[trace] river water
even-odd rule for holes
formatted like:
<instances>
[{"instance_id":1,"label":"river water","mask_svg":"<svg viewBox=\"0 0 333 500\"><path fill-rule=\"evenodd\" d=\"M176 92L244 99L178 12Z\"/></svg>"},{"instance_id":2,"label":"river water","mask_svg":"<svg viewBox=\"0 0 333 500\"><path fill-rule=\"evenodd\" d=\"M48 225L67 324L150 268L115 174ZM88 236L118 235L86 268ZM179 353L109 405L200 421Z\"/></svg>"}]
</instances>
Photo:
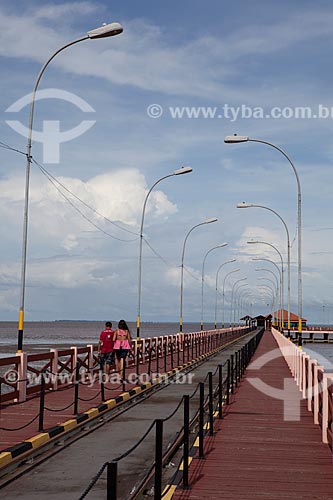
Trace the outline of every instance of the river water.
<instances>
[{"instance_id":1,"label":"river water","mask_svg":"<svg viewBox=\"0 0 333 500\"><path fill-rule=\"evenodd\" d=\"M96 321L56 321L46 322L42 322L26 322L24 333L24 351L31 353L46 351L51 348L64 348L76 345L97 344L100 332L104 329L104 323ZM16 353L17 343L17 322L0 322L0 357L12 356ZM308 353L311 357L318 360L319 364L323 365L326 371L333 370L333 344L315 343L304 343L303 350ZM142 322L140 335L143 337L151 337L179 333L179 323L146 323ZM183 332L192 332L199 331L200 327L198 323L187 323L183 325ZM133 321L128 323L133 338L136 336L136 325ZM214 329L213 324L205 324L205 329ZM318 339L322 337L321 333L316 333L313 338ZM302 338L306 339L308 335L305 331ZM117 328L117 323L113 321L113 328ZM333 331L329 336L333 343Z\"/></svg>"},{"instance_id":2,"label":"river water","mask_svg":"<svg viewBox=\"0 0 333 500\"><path fill-rule=\"evenodd\" d=\"M100 332L104 329L104 323L96 321L53 321L51 322L26 322L24 330L24 351L31 353L46 351L50 348L70 347L76 345L97 344ZM0 322L0 357L10 356L16 353L17 345L17 322ZM145 323L141 323L140 336L144 338L149 337L174 334L179 332L179 324L175 323ZM201 328L198 323L188 323L183 325L183 333L197 331ZM128 322L132 338L136 338L136 324L133 322ZM212 324L206 324L205 328L210 329L214 328ZM117 322L113 322L113 329L117 328Z\"/></svg>"}]
</instances>

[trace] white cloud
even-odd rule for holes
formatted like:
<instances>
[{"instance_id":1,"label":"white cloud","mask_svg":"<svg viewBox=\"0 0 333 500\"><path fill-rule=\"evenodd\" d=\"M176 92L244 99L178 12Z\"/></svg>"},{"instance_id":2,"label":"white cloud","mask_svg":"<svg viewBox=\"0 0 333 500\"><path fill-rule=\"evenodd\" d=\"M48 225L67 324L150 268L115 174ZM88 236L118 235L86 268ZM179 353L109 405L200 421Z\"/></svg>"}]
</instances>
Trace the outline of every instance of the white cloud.
<instances>
[{"instance_id":1,"label":"white cloud","mask_svg":"<svg viewBox=\"0 0 333 500\"><path fill-rule=\"evenodd\" d=\"M167 94L217 98L226 102L240 99L239 89L229 79L242 73L242 58L255 54L267 55L319 37L333 35L333 12L317 12L309 11L291 17L284 21L266 27L253 25L221 39L214 37L203 36L172 46L166 44L167 34L160 28L141 19L125 21L124 34L104 43L100 41L86 41L84 47L79 46L75 48L75 56L66 52L54 60L54 64L68 72L84 75L98 76L114 83L133 86L146 90L157 91ZM55 50L71 38L75 39L79 34L70 30L67 24L63 25L63 16L84 16L101 8L98 4L87 2L77 2L58 5L47 5L36 12L26 11L20 16L0 12L1 54L5 57L27 58L39 62L44 61ZM245 98L268 103L272 102L273 93L281 92L280 88L262 87L258 90L255 84ZM43 21L51 19L62 22L53 28ZM16 32L24 32L24 37L18 37ZM295 87L294 94L300 91Z\"/></svg>"},{"instance_id":2,"label":"white cloud","mask_svg":"<svg viewBox=\"0 0 333 500\"><path fill-rule=\"evenodd\" d=\"M138 231L138 225L141 219L143 201L147 193L147 186L145 178L137 169L123 169L109 172L84 181L74 178L58 178L63 185L87 204L109 219L129 225L134 232ZM47 241L48 237L63 242L62 245L67 251L78 246L78 238L82 236L83 231L94 229L81 215L77 213L47 179L39 176L38 180L34 177L30 187L30 214L29 231L33 231L34 240ZM0 191L6 194L0 201L1 210L5 209L7 221L9 217L20 225L20 216L19 211L23 196L23 178L13 177L0 181ZM176 205L172 203L162 191L157 190L152 192L147 203L146 214L149 224L149 216L165 218L177 211ZM66 191L66 196L82 211L84 215L105 231L125 240L134 240L136 236L119 230L81 204ZM12 210L13 203L17 209Z\"/></svg>"}]
</instances>

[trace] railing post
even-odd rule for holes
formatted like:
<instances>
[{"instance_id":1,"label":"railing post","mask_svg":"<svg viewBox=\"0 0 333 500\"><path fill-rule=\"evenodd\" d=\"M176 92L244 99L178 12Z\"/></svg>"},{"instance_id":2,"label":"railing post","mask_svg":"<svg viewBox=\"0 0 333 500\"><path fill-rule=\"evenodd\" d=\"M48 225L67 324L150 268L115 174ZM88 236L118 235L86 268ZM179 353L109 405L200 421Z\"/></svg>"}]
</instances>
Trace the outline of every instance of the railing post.
<instances>
[{"instance_id":1,"label":"railing post","mask_svg":"<svg viewBox=\"0 0 333 500\"><path fill-rule=\"evenodd\" d=\"M183 424L184 428L183 451L183 488L187 489L189 486L188 476L189 468L189 431L190 433L189 424L189 406L190 402L189 395L184 395L184 420Z\"/></svg>"},{"instance_id":2,"label":"railing post","mask_svg":"<svg viewBox=\"0 0 333 500\"><path fill-rule=\"evenodd\" d=\"M232 354L231 357L231 362L230 377L231 393L234 394L234 354Z\"/></svg>"},{"instance_id":3,"label":"railing post","mask_svg":"<svg viewBox=\"0 0 333 500\"><path fill-rule=\"evenodd\" d=\"M150 378L151 370L152 354L152 347L151 345L149 349L148 364L148 375Z\"/></svg>"},{"instance_id":4,"label":"railing post","mask_svg":"<svg viewBox=\"0 0 333 500\"><path fill-rule=\"evenodd\" d=\"M168 372L167 371L167 339L163 339L164 358L164 373Z\"/></svg>"},{"instance_id":5,"label":"railing post","mask_svg":"<svg viewBox=\"0 0 333 500\"><path fill-rule=\"evenodd\" d=\"M170 349L171 353L170 351L171 359L171 368L173 371L174 366L173 353L174 352L173 349L173 343L174 339L172 337L172 340L170 344Z\"/></svg>"},{"instance_id":6,"label":"railing post","mask_svg":"<svg viewBox=\"0 0 333 500\"><path fill-rule=\"evenodd\" d=\"M163 419L157 419L155 426L155 470L154 493L154 500L161 500L162 490L162 470L163 462L162 464L163 458Z\"/></svg>"},{"instance_id":7,"label":"railing post","mask_svg":"<svg viewBox=\"0 0 333 500\"><path fill-rule=\"evenodd\" d=\"M158 340L157 338L156 347L156 373L159 374L159 359L160 351L159 349L160 345Z\"/></svg>"},{"instance_id":8,"label":"railing post","mask_svg":"<svg viewBox=\"0 0 333 500\"><path fill-rule=\"evenodd\" d=\"M194 358L194 334L192 334L191 337L191 362Z\"/></svg>"},{"instance_id":9,"label":"railing post","mask_svg":"<svg viewBox=\"0 0 333 500\"><path fill-rule=\"evenodd\" d=\"M88 360L88 371L90 372L93 368L94 364L93 357L94 348L93 344L88 344L87 347L89 349Z\"/></svg>"},{"instance_id":10,"label":"railing post","mask_svg":"<svg viewBox=\"0 0 333 500\"><path fill-rule=\"evenodd\" d=\"M20 362L18 366L18 376L17 389L19 394L18 397L18 402L22 402L26 401L27 378L27 353L24 352L17 355L20 357Z\"/></svg>"},{"instance_id":11,"label":"railing post","mask_svg":"<svg viewBox=\"0 0 333 500\"><path fill-rule=\"evenodd\" d=\"M218 367L219 388L219 400L218 398L219 418L222 419L223 417L222 409L223 401L223 368L221 364Z\"/></svg>"},{"instance_id":12,"label":"railing post","mask_svg":"<svg viewBox=\"0 0 333 500\"><path fill-rule=\"evenodd\" d=\"M245 369L244 358L245 358L244 353L244 345L241 349L241 376L245 375L244 374Z\"/></svg>"},{"instance_id":13,"label":"railing post","mask_svg":"<svg viewBox=\"0 0 333 500\"><path fill-rule=\"evenodd\" d=\"M104 374L103 370L100 369L99 371L100 381L101 399L103 401L105 401L105 397L104 382Z\"/></svg>"},{"instance_id":14,"label":"railing post","mask_svg":"<svg viewBox=\"0 0 333 500\"><path fill-rule=\"evenodd\" d=\"M229 405L230 403L230 394L231 370L231 366L230 359L228 359L227 362L227 388L226 386L227 395L226 404Z\"/></svg>"},{"instance_id":15,"label":"railing post","mask_svg":"<svg viewBox=\"0 0 333 500\"><path fill-rule=\"evenodd\" d=\"M78 348L77 346L73 346L70 348L72 352L71 354L72 362L73 370L75 366L76 367L78 360Z\"/></svg>"},{"instance_id":16,"label":"railing post","mask_svg":"<svg viewBox=\"0 0 333 500\"><path fill-rule=\"evenodd\" d=\"M126 369L127 359L126 357L123 361L122 379L122 389L125 393L126 387Z\"/></svg>"},{"instance_id":17,"label":"railing post","mask_svg":"<svg viewBox=\"0 0 333 500\"><path fill-rule=\"evenodd\" d=\"M327 374L323 373L322 388L322 439L323 443L328 443L327 433L328 425L328 401L329 397L328 388L328 380L329 374Z\"/></svg>"},{"instance_id":18,"label":"railing post","mask_svg":"<svg viewBox=\"0 0 333 500\"><path fill-rule=\"evenodd\" d=\"M234 375L235 386L237 389L238 383L238 351L236 351L235 354L235 358Z\"/></svg>"},{"instance_id":19,"label":"railing post","mask_svg":"<svg viewBox=\"0 0 333 500\"><path fill-rule=\"evenodd\" d=\"M180 344L179 335L177 335L177 365L179 368L180 364Z\"/></svg>"},{"instance_id":20,"label":"railing post","mask_svg":"<svg viewBox=\"0 0 333 500\"><path fill-rule=\"evenodd\" d=\"M41 383L40 396L39 415L39 431L43 431L44 425L44 416L45 396L45 374L43 370L41 373Z\"/></svg>"},{"instance_id":21,"label":"railing post","mask_svg":"<svg viewBox=\"0 0 333 500\"><path fill-rule=\"evenodd\" d=\"M58 349L50 349L50 352L53 353L53 357L51 365L51 369L52 373L51 375L52 385L53 390L56 391L58 387Z\"/></svg>"},{"instance_id":22,"label":"railing post","mask_svg":"<svg viewBox=\"0 0 333 500\"><path fill-rule=\"evenodd\" d=\"M139 376L139 371L140 357L141 341L138 341L136 340L136 373L137 379Z\"/></svg>"},{"instance_id":23,"label":"railing post","mask_svg":"<svg viewBox=\"0 0 333 500\"><path fill-rule=\"evenodd\" d=\"M199 386L199 438L199 458L203 459L204 457L204 383L200 381Z\"/></svg>"},{"instance_id":24,"label":"railing post","mask_svg":"<svg viewBox=\"0 0 333 500\"><path fill-rule=\"evenodd\" d=\"M77 415L78 413L78 406L79 388L79 370L80 366L79 362L76 363L75 372L74 393L74 414Z\"/></svg>"},{"instance_id":25,"label":"railing post","mask_svg":"<svg viewBox=\"0 0 333 500\"><path fill-rule=\"evenodd\" d=\"M116 461L112 461L107 464L107 500L117 500L117 467L118 463Z\"/></svg>"},{"instance_id":26,"label":"railing post","mask_svg":"<svg viewBox=\"0 0 333 500\"><path fill-rule=\"evenodd\" d=\"M209 390L209 435L212 436L214 435L213 426L214 428L214 424L213 405L213 376L212 372L208 372Z\"/></svg>"}]
</instances>

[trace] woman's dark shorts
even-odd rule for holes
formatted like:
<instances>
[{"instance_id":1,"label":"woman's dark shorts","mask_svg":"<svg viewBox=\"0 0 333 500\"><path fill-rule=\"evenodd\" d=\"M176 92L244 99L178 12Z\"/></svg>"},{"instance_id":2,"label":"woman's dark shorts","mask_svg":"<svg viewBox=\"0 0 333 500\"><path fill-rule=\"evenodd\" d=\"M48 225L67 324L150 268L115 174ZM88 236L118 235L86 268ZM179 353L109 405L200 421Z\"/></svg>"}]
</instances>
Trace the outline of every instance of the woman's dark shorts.
<instances>
[{"instance_id":1,"label":"woman's dark shorts","mask_svg":"<svg viewBox=\"0 0 333 500\"><path fill-rule=\"evenodd\" d=\"M127 356L129 351L128 349L124 349L120 348L121 349L115 349L116 356L118 360L123 359L125 359Z\"/></svg>"},{"instance_id":2,"label":"woman's dark shorts","mask_svg":"<svg viewBox=\"0 0 333 500\"><path fill-rule=\"evenodd\" d=\"M101 353L100 358L100 364L102 365L106 364L110 365L114 364L114 352L109 352L107 353Z\"/></svg>"}]
</instances>

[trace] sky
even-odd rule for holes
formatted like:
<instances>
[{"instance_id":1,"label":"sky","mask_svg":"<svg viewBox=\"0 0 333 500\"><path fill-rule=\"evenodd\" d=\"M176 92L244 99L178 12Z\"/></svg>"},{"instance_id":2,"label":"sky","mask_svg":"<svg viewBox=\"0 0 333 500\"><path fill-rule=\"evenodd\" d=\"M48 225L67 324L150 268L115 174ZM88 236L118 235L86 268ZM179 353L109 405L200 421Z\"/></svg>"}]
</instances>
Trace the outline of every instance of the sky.
<instances>
[{"instance_id":1,"label":"sky","mask_svg":"<svg viewBox=\"0 0 333 500\"><path fill-rule=\"evenodd\" d=\"M0 180L0 320L17 320L20 300L20 282L26 163L26 150L31 94L41 67L56 50L104 23L119 22L125 31L116 37L81 41L58 54L49 64L39 83L34 112L31 176L30 180L25 321L65 319L101 320L136 319L138 295L139 235L144 198L155 182L183 166L192 166L193 173L164 179L150 192L145 211L142 270L141 321L178 321L180 312L180 268L184 239L192 227L215 216L219 221L195 228L187 240L184 258L183 320L197 322L201 317L202 266L205 258L204 291L204 322L214 321L217 271L227 260L238 259L222 267L218 274L217 321L221 322L221 292L226 273L239 268L225 280L226 321L229 317L232 286L243 313L264 314L272 307L271 291L259 285L276 286L262 278L275 279L269 271L255 271L261 267L277 273L272 263L252 261L257 257L279 262L279 255L267 245L247 245L248 240L265 241L279 248L287 268L286 233L279 219L267 210L256 208L241 210L235 206L243 201L272 208L286 221L291 237L291 310L297 314L297 182L289 161L274 148L255 142L232 145L223 143L226 135L238 134L272 143L283 149L295 164L301 183L302 213L303 316L311 323L326 323L333 320L333 226L331 218L333 102L332 96L333 10L331 1L307 1L240 0L237 5L220 0L118 1L2 1L0 5L1 108L0 145L8 145L20 152L1 147ZM246 286L239 289L236 280L246 277ZM229 246L213 249L204 259L208 251L226 241Z\"/></svg>"}]
</instances>

